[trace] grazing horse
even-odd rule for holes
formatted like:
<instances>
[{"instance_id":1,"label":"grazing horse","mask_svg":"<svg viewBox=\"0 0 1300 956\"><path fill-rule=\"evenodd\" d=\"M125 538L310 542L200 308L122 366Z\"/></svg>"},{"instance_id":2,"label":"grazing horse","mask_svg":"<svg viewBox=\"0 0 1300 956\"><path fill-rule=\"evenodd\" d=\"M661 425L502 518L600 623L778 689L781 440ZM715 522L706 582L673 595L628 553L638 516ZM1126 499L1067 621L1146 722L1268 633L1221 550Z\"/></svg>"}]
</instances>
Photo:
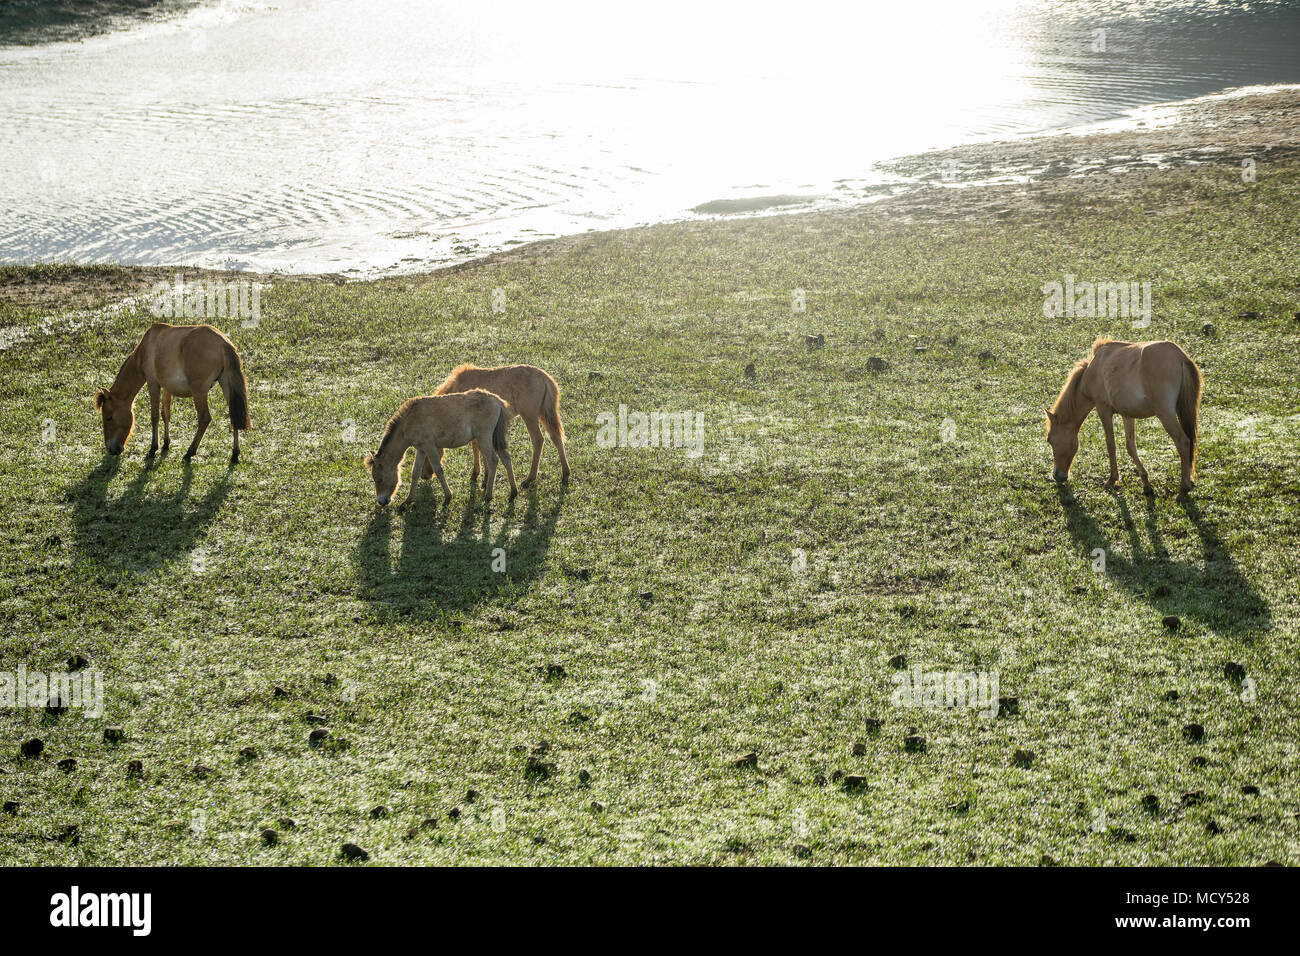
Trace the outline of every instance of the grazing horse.
<instances>
[{"instance_id":1,"label":"grazing horse","mask_svg":"<svg viewBox=\"0 0 1300 956\"><path fill-rule=\"evenodd\" d=\"M206 397L213 384L220 384L228 407L233 437L232 466L238 462L240 450L239 431L251 428L247 402L248 385L237 349L223 333L209 325L177 326L157 322L149 328L121 368L111 388L98 390L94 402L102 415L105 444L109 455L121 454L134 428L134 399L142 387L148 386L153 434L149 456L158 451L158 424L160 413L164 424L163 452L169 448L172 397L193 397L198 414L198 428L184 457L187 462L194 456L211 418Z\"/></svg>"},{"instance_id":2,"label":"grazing horse","mask_svg":"<svg viewBox=\"0 0 1300 956\"><path fill-rule=\"evenodd\" d=\"M1119 413L1123 420L1128 454L1135 464L1146 494L1154 494L1146 469L1138 457L1135 440L1135 419L1156 416L1173 440L1181 461L1180 498L1194 488L1202 376L1197 366L1178 345L1168 341L1130 343L1098 338L1094 344L1091 357L1076 363L1047 418L1048 440L1054 456L1053 479L1064 483L1078 449L1079 429L1089 413L1095 406L1104 430L1110 462L1109 486L1113 488L1119 480L1113 422L1114 414Z\"/></svg>"},{"instance_id":3,"label":"grazing horse","mask_svg":"<svg viewBox=\"0 0 1300 956\"><path fill-rule=\"evenodd\" d=\"M412 482L405 503L410 504L427 464L430 474L436 474L444 492L444 505L450 502L452 495L445 478L441 462L443 450L477 442L482 450L486 472L484 501L489 502L492 497L498 456L505 466L513 500L518 493L507 443L509 412L500 398L482 388L460 393L413 398L404 403L388 422L378 450L363 460L374 481L378 504L387 505L400 485L402 460L408 447L415 446L417 450Z\"/></svg>"},{"instance_id":4,"label":"grazing horse","mask_svg":"<svg viewBox=\"0 0 1300 956\"><path fill-rule=\"evenodd\" d=\"M511 418L518 416L524 420L532 442L533 452L529 475L520 484L526 488L536 480L543 446L542 426L546 429L557 449L562 470L562 482L567 482L571 474L564 447L564 431L559 415L560 390L553 378L541 369L528 365L482 368L463 363L453 371L434 393L438 395L462 392L475 388L482 388L500 397L505 403ZM479 473L479 444L473 445L474 457L472 480L477 480ZM432 477L432 469L426 465L425 478Z\"/></svg>"}]
</instances>

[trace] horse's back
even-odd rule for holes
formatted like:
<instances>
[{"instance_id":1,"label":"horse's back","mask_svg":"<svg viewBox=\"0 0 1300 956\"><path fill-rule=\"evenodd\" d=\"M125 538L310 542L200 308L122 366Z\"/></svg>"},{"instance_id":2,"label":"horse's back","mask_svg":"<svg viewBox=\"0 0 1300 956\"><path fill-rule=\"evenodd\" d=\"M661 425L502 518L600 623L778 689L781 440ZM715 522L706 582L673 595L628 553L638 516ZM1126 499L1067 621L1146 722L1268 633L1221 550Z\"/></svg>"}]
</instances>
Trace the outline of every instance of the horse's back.
<instances>
[{"instance_id":1,"label":"horse's back","mask_svg":"<svg viewBox=\"0 0 1300 956\"><path fill-rule=\"evenodd\" d=\"M482 388L475 388L465 391L440 394L417 399L411 411L417 417L415 424L418 431L427 436L440 447L448 448L459 447L477 439L481 443L489 439L505 404L497 395Z\"/></svg>"},{"instance_id":2,"label":"horse's back","mask_svg":"<svg viewBox=\"0 0 1300 956\"><path fill-rule=\"evenodd\" d=\"M1174 408L1183 387L1184 370L1189 367L1196 369L1195 364L1179 345L1167 339L1134 343L1110 341L1098 344L1094 350L1094 362L1105 385L1105 392L1112 407L1122 414L1137 418L1149 417Z\"/></svg>"},{"instance_id":3,"label":"horse's back","mask_svg":"<svg viewBox=\"0 0 1300 956\"><path fill-rule=\"evenodd\" d=\"M520 365L480 368L473 366L460 366L449 378L446 384L460 393L476 388L485 390L497 396L506 404L508 413L512 415L521 414L529 418L538 418L549 387L554 385L553 379L543 370L535 366Z\"/></svg>"},{"instance_id":4,"label":"horse's back","mask_svg":"<svg viewBox=\"0 0 1300 956\"><path fill-rule=\"evenodd\" d=\"M1144 362L1150 362L1164 367L1181 368L1184 363L1196 364L1191 358L1178 344L1168 340L1162 340L1143 343L1143 356Z\"/></svg>"},{"instance_id":5,"label":"horse's back","mask_svg":"<svg viewBox=\"0 0 1300 956\"><path fill-rule=\"evenodd\" d=\"M1172 369L1181 369L1183 363L1196 364L1178 344L1168 340L1157 340L1138 342L1128 342L1112 340L1099 340L1094 345L1092 361L1111 367L1128 367L1135 371L1140 368L1144 374Z\"/></svg>"}]
</instances>

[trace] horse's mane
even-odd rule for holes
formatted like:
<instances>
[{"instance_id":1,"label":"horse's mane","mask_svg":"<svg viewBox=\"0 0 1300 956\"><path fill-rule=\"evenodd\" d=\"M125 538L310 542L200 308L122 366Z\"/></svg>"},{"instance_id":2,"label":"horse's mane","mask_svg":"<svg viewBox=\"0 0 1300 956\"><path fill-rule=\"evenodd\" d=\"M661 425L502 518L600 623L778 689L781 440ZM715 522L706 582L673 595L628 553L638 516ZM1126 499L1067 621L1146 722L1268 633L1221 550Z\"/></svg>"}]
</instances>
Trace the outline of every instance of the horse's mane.
<instances>
[{"instance_id":1,"label":"horse's mane","mask_svg":"<svg viewBox=\"0 0 1300 956\"><path fill-rule=\"evenodd\" d=\"M1069 419L1078 400L1078 394L1083 376L1098 348L1114 342L1113 338L1098 336L1092 346L1092 352L1088 358L1082 359L1077 362L1068 377L1051 410L1054 416ZM1049 419L1048 426L1049 433L1051 427Z\"/></svg>"},{"instance_id":2,"label":"horse's mane","mask_svg":"<svg viewBox=\"0 0 1300 956\"><path fill-rule=\"evenodd\" d=\"M1051 410L1053 416L1068 419L1077 401L1078 392L1085 372L1089 364L1089 359L1081 359L1074 366L1059 394ZM1050 433L1050 419L1047 426Z\"/></svg>"},{"instance_id":3,"label":"horse's mane","mask_svg":"<svg viewBox=\"0 0 1300 956\"><path fill-rule=\"evenodd\" d=\"M462 373L472 371L480 371L479 367L468 363L463 363L455 368L447 377L434 393L436 395L442 395L452 390L456 386L456 381Z\"/></svg>"},{"instance_id":4,"label":"horse's mane","mask_svg":"<svg viewBox=\"0 0 1300 956\"><path fill-rule=\"evenodd\" d=\"M393 438L398 427L406 417L419 398L412 398L403 403L389 420L386 426L378 450L373 457L378 458L383 455L390 442Z\"/></svg>"}]
</instances>

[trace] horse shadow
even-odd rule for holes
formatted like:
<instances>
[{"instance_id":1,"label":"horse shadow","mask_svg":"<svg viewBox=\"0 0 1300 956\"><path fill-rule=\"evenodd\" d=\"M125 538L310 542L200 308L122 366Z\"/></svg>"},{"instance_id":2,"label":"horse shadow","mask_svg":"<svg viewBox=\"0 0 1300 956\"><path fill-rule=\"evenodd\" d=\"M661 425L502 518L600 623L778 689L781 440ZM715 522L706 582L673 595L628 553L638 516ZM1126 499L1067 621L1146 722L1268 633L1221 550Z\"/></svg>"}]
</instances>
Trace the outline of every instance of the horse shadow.
<instances>
[{"instance_id":1,"label":"horse shadow","mask_svg":"<svg viewBox=\"0 0 1300 956\"><path fill-rule=\"evenodd\" d=\"M1140 530L1123 493L1112 492L1127 536L1131 558L1112 553L1110 539L1067 486L1059 486L1057 492L1069 532L1084 555L1090 559L1096 548L1104 549L1106 577L1145 600L1164 614L1195 619L1219 631L1246 637L1272 629L1271 608L1243 573L1229 552L1214 524L1206 519L1195 502L1187 499L1177 502L1202 544L1204 566L1173 560L1166 546L1154 497L1144 495L1145 513Z\"/></svg>"},{"instance_id":2,"label":"horse shadow","mask_svg":"<svg viewBox=\"0 0 1300 956\"><path fill-rule=\"evenodd\" d=\"M543 570L550 544L567 492L562 488L543 510L536 485L528 489L521 521L514 521L519 511L518 499L501 509L499 496L494 513L483 508L476 492L453 527L451 506L443 506L435 484L437 504L420 495L412 506L396 512L391 508L376 509L355 549L354 558L359 584L359 596L379 610L405 617L436 619L447 613L466 609L533 579ZM396 524L401 523L400 549L394 561L391 547ZM504 518L495 535L491 525L493 513Z\"/></svg>"},{"instance_id":3,"label":"horse shadow","mask_svg":"<svg viewBox=\"0 0 1300 956\"><path fill-rule=\"evenodd\" d=\"M82 557L104 566L139 571L157 568L178 555L188 553L212 523L233 486L229 469L197 501L188 499L194 478L194 466L185 462L180 484L172 494L164 496L145 495L147 481L159 462L150 460L127 484L118 497L110 499L109 490L122 467L122 457L105 455L104 460L65 494L73 509L73 549Z\"/></svg>"}]
</instances>

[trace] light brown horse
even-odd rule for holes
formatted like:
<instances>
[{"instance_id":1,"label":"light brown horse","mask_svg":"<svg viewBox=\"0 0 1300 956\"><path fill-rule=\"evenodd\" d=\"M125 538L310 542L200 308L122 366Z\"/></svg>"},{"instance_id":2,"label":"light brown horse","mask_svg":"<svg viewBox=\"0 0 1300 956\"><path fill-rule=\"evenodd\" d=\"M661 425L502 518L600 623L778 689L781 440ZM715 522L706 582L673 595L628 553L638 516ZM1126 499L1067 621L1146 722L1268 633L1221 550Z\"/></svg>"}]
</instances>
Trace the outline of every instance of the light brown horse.
<instances>
[{"instance_id":1,"label":"light brown horse","mask_svg":"<svg viewBox=\"0 0 1300 956\"><path fill-rule=\"evenodd\" d=\"M455 369L434 393L438 395L462 392L475 388L482 388L500 397L506 404L510 417L520 416L526 425L532 442L533 452L530 472L520 485L526 488L536 480L543 445L542 426L546 429L557 449L562 470L562 483L569 481L570 469L564 447L564 430L559 415L560 390L553 378L544 371L531 365L521 365L485 368L464 364ZM474 461L471 476L476 481L480 472L479 461L479 444L473 445ZM426 464L425 477L431 477L433 471Z\"/></svg>"},{"instance_id":2,"label":"light brown horse","mask_svg":"<svg viewBox=\"0 0 1300 956\"><path fill-rule=\"evenodd\" d=\"M1154 494L1146 469L1138 457L1135 439L1135 419L1157 417L1174 442L1181 460L1180 496L1189 493L1194 487L1202 377L1197 366L1178 345L1168 341L1129 343L1100 338L1094 342L1092 355L1076 364L1047 417L1048 439L1054 458L1053 478L1064 483L1078 449L1080 425L1095 406L1104 430L1110 462L1109 487L1115 487L1119 480L1113 422L1114 413L1122 415L1128 453L1135 464L1146 494Z\"/></svg>"},{"instance_id":3,"label":"light brown horse","mask_svg":"<svg viewBox=\"0 0 1300 956\"><path fill-rule=\"evenodd\" d=\"M507 443L509 413L499 397L481 388L461 393L413 398L404 403L388 422L378 450L363 460L374 481L379 505L387 505L401 484L401 462L407 449L414 445L417 450L412 482L405 503L410 503L427 465L430 474L436 474L444 493L444 505L450 502L452 495L446 481L441 462L444 449L463 446L473 441L481 445L486 471L484 502L491 502L498 456L505 466L513 500L518 493Z\"/></svg>"},{"instance_id":4,"label":"light brown horse","mask_svg":"<svg viewBox=\"0 0 1300 956\"><path fill-rule=\"evenodd\" d=\"M220 384L228 407L233 437L232 466L239 461L239 431L251 428L247 402L248 385L237 349L223 333L210 325L175 326L157 322L149 328L121 368L111 388L99 390L94 401L102 416L105 443L108 454L121 454L134 429L134 399L142 387L148 386L153 434L149 457L158 451L158 423L160 414L164 424L163 452L170 446L171 398L192 396L198 413L198 428L184 457L187 462L194 456L211 419L206 396L214 384Z\"/></svg>"}]
</instances>

